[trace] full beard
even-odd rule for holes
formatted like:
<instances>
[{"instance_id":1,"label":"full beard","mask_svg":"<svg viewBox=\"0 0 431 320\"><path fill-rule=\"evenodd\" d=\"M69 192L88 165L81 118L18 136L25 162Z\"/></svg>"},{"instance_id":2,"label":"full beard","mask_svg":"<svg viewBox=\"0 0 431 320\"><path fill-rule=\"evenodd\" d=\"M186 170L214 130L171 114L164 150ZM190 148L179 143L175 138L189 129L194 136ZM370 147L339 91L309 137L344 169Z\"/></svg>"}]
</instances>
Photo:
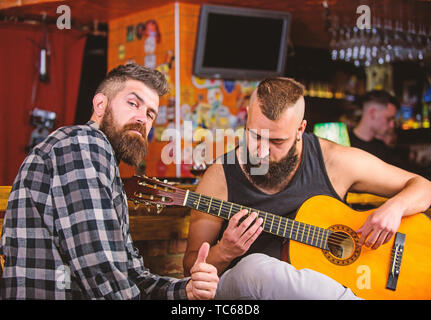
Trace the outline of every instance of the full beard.
<instances>
[{"instance_id":1,"label":"full beard","mask_svg":"<svg viewBox=\"0 0 431 320\"><path fill-rule=\"evenodd\" d=\"M122 128L118 129L113 118L111 107L108 107L102 119L100 126L100 130L104 132L110 142L118 160L123 160L126 164L137 167L144 159L146 155L148 146L146 127L140 123L126 124ZM130 132L132 130L139 132L142 136L136 133Z\"/></svg>"},{"instance_id":2,"label":"full beard","mask_svg":"<svg viewBox=\"0 0 431 320\"><path fill-rule=\"evenodd\" d=\"M263 164L257 164L256 158L253 157L249 152L247 147L247 160L245 164L244 163L244 168L250 180L259 187L266 189L272 189L281 186L286 180L288 176L292 174L298 164L299 158L296 152L296 139L294 143L289 150L286 156L279 161L270 161L268 165L268 171L264 174L252 174L252 169L260 166Z\"/></svg>"}]
</instances>

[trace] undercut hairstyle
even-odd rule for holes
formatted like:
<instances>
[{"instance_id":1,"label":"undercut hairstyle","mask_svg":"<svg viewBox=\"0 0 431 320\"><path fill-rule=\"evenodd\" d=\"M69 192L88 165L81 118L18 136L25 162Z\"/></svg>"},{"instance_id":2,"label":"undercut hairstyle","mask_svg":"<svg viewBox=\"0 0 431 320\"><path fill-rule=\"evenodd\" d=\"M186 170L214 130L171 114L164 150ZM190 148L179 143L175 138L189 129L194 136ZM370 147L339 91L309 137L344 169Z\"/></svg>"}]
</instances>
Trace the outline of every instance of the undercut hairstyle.
<instances>
[{"instance_id":1,"label":"undercut hairstyle","mask_svg":"<svg viewBox=\"0 0 431 320\"><path fill-rule=\"evenodd\" d=\"M125 87L125 82L129 80L136 80L141 82L151 89L157 92L158 96L162 96L169 92L169 85L164 75L158 70L145 67L141 65L133 63L131 63L124 65L120 65L110 71L98 87L95 94L102 93L111 101L115 95Z\"/></svg>"},{"instance_id":2,"label":"undercut hairstyle","mask_svg":"<svg viewBox=\"0 0 431 320\"><path fill-rule=\"evenodd\" d=\"M303 85L291 78L277 77L279 78L272 78L266 79L260 82L257 88L257 96L262 113L270 120L278 120L286 109L294 105L300 98L304 96L305 89Z\"/></svg>"},{"instance_id":3,"label":"undercut hairstyle","mask_svg":"<svg viewBox=\"0 0 431 320\"><path fill-rule=\"evenodd\" d=\"M361 99L360 100L360 105L361 105L363 109L372 103L380 105L386 108L390 102L392 104L396 107L397 111L398 110L400 106L398 99L385 90L372 90L363 95Z\"/></svg>"}]
</instances>

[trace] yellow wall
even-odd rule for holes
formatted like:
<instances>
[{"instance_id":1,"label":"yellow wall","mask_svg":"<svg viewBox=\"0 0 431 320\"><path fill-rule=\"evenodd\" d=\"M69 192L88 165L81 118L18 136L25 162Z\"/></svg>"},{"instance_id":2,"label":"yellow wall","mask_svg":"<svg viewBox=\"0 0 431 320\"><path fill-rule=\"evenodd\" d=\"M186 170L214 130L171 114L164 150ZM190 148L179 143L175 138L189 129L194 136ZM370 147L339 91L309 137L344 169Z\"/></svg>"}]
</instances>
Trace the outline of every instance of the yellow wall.
<instances>
[{"instance_id":1,"label":"yellow wall","mask_svg":"<svg viewBox=\"0 0 431 320\"><path fill-rule=\"evenodd\" d=\"M192 72L196 37L199 19L200 5L179 3L180 31L180 115L184 116L180 121L182 125L184 120L190 120L193 124L194 142L182 141L182 148L186 145L195 148L201 137L211 132L215 138L215 128L233 129L231 133L238 128L237 115L244 116L245 109L245 98L255 86L257 82L237 81L226 82L222 80L208 79L201 79L193 76ZM127 28L133 26L135 33L137 26L151 20L156 20L161 35L160 42L156 44L155 52L157 68L165 72L171 84L171 94L160 99L159 116L154 126L153 132L146 161L146 174L150 176L157 176L174 177L176 173L176 166L172 164L166 166L161 159L162 152L168 143L158 141L162 132L166 127L175 125L175 66L178 61L174 60L171 68L166 67L170 57L168 53L175 54L175 4L169 4L159 7L144 11L115 20L109 22L108 65L108 69L131 60L144 65L146 57L152 54L145 51L145 45L148 35L144 34L141 39L137 39L136 34L133 41L127 41ZM206 144L212 148L207 155L207 162L233 147L232 143L226 144L227 139L221 140L216 144L207 139ZM188 163L181 166L181 177L192 177L189 171L191 166L189 158ZM120 168L123 176L130 176L135 170L121 164ZM181 152L189 155L194 152L190 148L187 152ZM167 121L163 121L163 116L166 112L168 116ZM207 130L203 130L202 126L206 126Z\"/></svg>"},{"instance_id":2,"label":"yellow wall","mask_svg":"<svg viewBox=\"0 0 431 320\"><path fill-rule=\"evenodd\" d=\"M109 22L108 53L108 70L132 60L138 64L146 65L146 56L151 62L151 56L155 56L155 66L165 65L161 67L169 80L171 87L171 93L161 98L160 105L168 105L170 99L174 94L174 63L170 69L166 66L175 49L174 28L174 5L170 4L163 6L154 8L123 17ZM149 146L149 150L146 160L149 175L156 175L156 167L159 162L161 150L166 143L158 143L152 142ZM139 32L138 30L146 30L151 29L151 21L156 21L160 35L160 39L145 32ZM120 166L122 176L129 176L134 173L134 169L122 163ZM166 176L175 176L175 165L172 165L167 168ZM151 36L155 43L154 51L145 47L149 43L151 48L151 40L147 41Z\"/></svg>"}]
</instances>

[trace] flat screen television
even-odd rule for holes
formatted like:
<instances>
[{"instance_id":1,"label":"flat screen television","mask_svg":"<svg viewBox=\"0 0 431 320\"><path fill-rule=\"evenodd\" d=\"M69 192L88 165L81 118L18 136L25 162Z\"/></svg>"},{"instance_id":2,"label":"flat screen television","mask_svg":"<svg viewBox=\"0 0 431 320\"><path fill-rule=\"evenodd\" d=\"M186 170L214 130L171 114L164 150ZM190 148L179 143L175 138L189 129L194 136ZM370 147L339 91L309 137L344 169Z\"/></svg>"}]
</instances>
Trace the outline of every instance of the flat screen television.
<instances>
[{"instance_id":1,"label":"flat screen television","mask_svg":"<svg viewBox=\"0 0 431 320\"><path fill-rule=\"evenodd\" d=\"M203 78L209 78L257 80L272 76L280 76L284 74L291 17L291 13L267 10L211 5L202 5L200 13L195 51L193 71L194 75Z\"/></svg>"}]
</instances>

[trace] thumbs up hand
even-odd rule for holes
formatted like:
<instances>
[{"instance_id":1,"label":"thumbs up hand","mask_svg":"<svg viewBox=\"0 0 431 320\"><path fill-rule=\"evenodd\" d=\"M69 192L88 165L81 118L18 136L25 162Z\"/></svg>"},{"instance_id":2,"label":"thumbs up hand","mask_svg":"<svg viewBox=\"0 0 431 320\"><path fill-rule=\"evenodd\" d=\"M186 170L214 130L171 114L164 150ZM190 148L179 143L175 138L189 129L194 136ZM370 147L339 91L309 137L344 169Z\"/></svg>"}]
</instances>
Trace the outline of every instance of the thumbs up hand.
<instances>
[{"instance_id":1,"label":"thumbs up hand","mask_svg":"<svg viewBox=\"0 0 431 320\"><path fill-rule=\"evenodd\" d=\"M213 299L215 295L219 279L217 275L217 269L213 265L206 263L206 259L208 255L210 247L208 243L204 242L200 248L198 254L198 256L193 267L192 267L190 271L191 275L191 280L187 284L186 288L187 296L189 300L201 299Z\"/></svg>"}]
</instances>

